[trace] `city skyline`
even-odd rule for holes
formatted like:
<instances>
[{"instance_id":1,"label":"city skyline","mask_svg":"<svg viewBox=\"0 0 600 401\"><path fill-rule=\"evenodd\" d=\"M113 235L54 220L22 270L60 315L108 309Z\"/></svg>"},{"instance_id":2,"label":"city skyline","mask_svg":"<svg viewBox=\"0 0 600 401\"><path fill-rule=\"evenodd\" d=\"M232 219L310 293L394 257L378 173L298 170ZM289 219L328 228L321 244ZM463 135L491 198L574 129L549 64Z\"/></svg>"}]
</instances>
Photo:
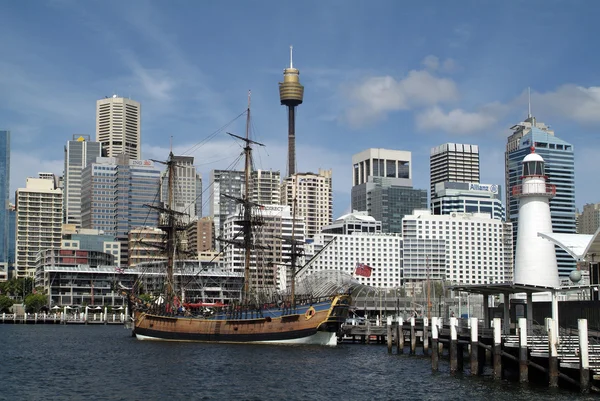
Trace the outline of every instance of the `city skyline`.
<instances>
[{"instance_id":1,"label":"city skyline","mask_svg":"<svg viewBox=\"0 0 600 401\"><path fill-rule=\"evenodd\" d=\"M287 158L287 114L277 98L282 69L289 65L289 45L294 44L294 64L301 72L306 94L296 117L296 157L299 172L316 172L320 169L333 169L334 218L350 210L352 155L368 147L412 151L414 188L429 188L429 150L445 142L478 144L481 156L481 182L500 184L504 182L504 150L511 126L527 118L527 87L531 87L532 115L552 126L558 136L575 146L576 207L599 201L597 190L585 182L594 182L595 155L600 149L600 138L594 134L600 125L600 90L593 52L584 51L599 30L592 16L598 5L513 1L473 8L467 0L451 5L414 5L383 1L373 4L355 3L353 8L334 2L240 4L233 8L223 4L197 5L175 8L156 2L104 3L95 7L67 0L39 4L33 10L16 2L0 5L0 31L7 39L0 44L4 57L0 65L0 90L7 94L0 102L0 129L11 130L11 196L40 170L63 174L63 145L74 135L95 135L95 101L114 94L135 99L142 105L142 158L166 159L172 138L174 154L194 156L198 170L205 179L211 169L227 168L240 151L239 144L221 134L200 148L195 146L244 110L247 90L252 89L253 138L268 145L255 153L257 168L278 170L285 175ZM226 130L243 135L244 121L240 118ZM527 25L513 15L526 15ZM295 15L283 24L283 16Z\"/></svg>"}]
</instances>

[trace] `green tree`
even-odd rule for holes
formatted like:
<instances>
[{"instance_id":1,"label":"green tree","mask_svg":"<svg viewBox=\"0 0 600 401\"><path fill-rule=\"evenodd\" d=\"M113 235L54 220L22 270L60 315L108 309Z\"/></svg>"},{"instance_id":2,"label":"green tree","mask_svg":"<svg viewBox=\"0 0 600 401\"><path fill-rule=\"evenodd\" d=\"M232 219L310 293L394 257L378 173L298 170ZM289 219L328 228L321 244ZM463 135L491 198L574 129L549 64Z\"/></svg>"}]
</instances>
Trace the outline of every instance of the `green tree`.
<instances>
[{"instance_id":1,"label":"green tree","mask_svg":"<svg viewBox=\"0 0 600 401\"><path fill-rule=\"evenodd\" d=\"M20 298L25 298L32 293L34 283L33 278L29 277L23 278L14 278L6 282L0 284L0 290L2 294Z\"/></svg>"},{"instance_id":2,"label":"green tree","mask_svg":"<svg viewBox=\"0 0 600 401\"><path fill-rule=\"evenodd\" d=\"M143 293L145 294L139 294L139 299L140 299L145 303L151 303L153 298L150 294Z\"/></svg>"},{"instance_id":3,"label":"green tree","mask_svg":"<svg viewBox=\"0 0 600 401\"><path fill-rule=\"evenodd\" d=\"M38 312L43 306L47 304L47 298L44 294L38 293L32 293L26 297L24 301L26 308L26 312Z\"/></svg>"},{"instance_id":4,"label":"green tree","mask_svg":"<svg viewBox=\"0 0 600 401\"><path fill-rule=\"evenodd\" d=\"M7 312L9 312L9 308L14 304L14 301L10 298L9 297L4 295L0 295L0 313Z\"/></svg>"}]
</instances>

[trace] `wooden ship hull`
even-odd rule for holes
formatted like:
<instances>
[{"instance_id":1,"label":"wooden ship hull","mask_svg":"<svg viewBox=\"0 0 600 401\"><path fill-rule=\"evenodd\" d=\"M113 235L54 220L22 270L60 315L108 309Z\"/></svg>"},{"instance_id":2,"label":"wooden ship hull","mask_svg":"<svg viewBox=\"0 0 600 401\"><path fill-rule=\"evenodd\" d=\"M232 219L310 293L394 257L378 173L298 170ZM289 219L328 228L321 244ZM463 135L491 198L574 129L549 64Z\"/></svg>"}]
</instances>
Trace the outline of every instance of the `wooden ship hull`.
<instances>
[{"instance_id":1,"label":"wooden ship hull","mask_svg":"<svg viewBox=\"0 0 600 401\"><path fill-rule=\"evenodd\" d=\"M312 344L336 346L337 342L337 335L340 327L347 317L350 304L350 295L338 295L328 300L297 306L293 311L278 307L218 314L210 317L176 316L163 316L146 312L138 312L135 317L133 333L139 340L153 340L230 343Z\"/></svg>"}]
</instances>

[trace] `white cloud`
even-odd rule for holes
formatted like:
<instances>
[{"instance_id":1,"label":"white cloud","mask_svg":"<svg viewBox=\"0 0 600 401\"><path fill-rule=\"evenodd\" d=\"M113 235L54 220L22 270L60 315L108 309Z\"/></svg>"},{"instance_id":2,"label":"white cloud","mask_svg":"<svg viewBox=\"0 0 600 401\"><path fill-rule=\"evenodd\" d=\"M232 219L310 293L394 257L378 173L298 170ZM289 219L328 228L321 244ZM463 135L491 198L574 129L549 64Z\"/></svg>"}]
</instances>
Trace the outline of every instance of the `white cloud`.
<instances>
[{"instance_id":1,"label":"white cloud","mask_svg":"<svg viewBox=\"0 0 600 401\"><path fill-rule=\"evenodd\" d=\"M422 62L423 65L428 69L434 71L438 69L440 64L439 59L437 56L431 55L427 55Z\"/></svg>"},{"instance_id":2,"label":"white cloud","mask_svg":"<svg viewBox=\"0 0 600 401\"><path fill-rule=\"evenodd\" d=\"M155 100L171 100L171 92L175 85L174 81L163 69L150 69L144 68L136 58L130 53L122 52L124 62L132 71L134 78L149 97Z\"/></svg>"},{"instance_id":3,"label":"white cloud","mask_svg":"<svg viewBox=\"0 0 600 401\"><path fill-rule=\"evenodd\" d=\"M33 177L37 178L39 172L50 172L60 176L63 174L64 166L64 160L58 160L44 159L46 156L30 151L17 151L11 150L11 156L10 198L13 202L16 188L25 188L27 177Z\"/></svg>"},{"instance_id":4,"label":"white cloud","mask_svg":"<svg viewBox=\"0 0 600 401\"><path fill-rule=\"evenodd\" d=\"M481 130L497 122L495 117L485 112L467 112L461 109L455 109L446 113L436 106L420 113L416 116L416 124L418 129L423 130L439 130L457 134L470 134L483 131Z\"/></svg>"},{"instance_id":5,"label":"white cloud","mask_svg":"<svg viewBox=\"0 0 600 401\"><path fill-rule=\"evenodd\" d=\"M346 112L346 119L352 126L360 126L370 122L385 118L387 113L394 111L405 110L420 106L430 106L442 102L455 101L458 97L458 90L454 81L450 79L437 77L425 70L411 70L407 76L399 81L390 76L370 77L348 91L348 96L353 105Z\"/></svg>"},{"instance_id":6,"label":"white cloud","mask_svg":"<svg viewBox=\"0 0 600 401\"><path fill-rule=\"evenodd\" d=\"M571 84L559 86L555 91L543 93L532 93L532 104L534 111L539 110L550 115L560 115L580 123L587 124L595 124L600 123L600 87L595 86L587 87L578 86Z\"/></svg>"},{"instance_id":7,"label":"white cloud","mask_svg":"<svg viewBox=\"0 0 600 401\"><path fill-rule=\"evenodd\" d=\"M448 73L454 72L458 70L459 66L457 62L453 59L452 58L448 58L442 63L441 70Z\"/></svg>"},{"instance_id":8,"label":"white cloud","mask_svg":"<svg viewBox=\"0 0 600 401\"><path fill-rule=\"evenodd\" d=\"M442 61L436 56L432 55L428 55L423 59L422 64L427 70L433 71L437 71L449 73L455 72L458 68L458 64L453 58L448 58Z\"/></svg>"}]
</instances>

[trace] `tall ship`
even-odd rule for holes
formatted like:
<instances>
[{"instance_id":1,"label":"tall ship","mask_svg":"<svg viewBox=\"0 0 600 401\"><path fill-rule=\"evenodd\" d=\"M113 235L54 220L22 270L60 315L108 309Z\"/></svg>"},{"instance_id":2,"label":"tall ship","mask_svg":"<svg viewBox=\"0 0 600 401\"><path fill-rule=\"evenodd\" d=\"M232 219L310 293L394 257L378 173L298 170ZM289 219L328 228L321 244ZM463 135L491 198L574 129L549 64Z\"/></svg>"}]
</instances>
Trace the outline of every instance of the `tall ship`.
<instances>
[{"instance_id":1,"label":"tall ship","mask_svg":"<svg viewBox=\"0 0 600 401\"><path fill-rule=\"evenodd\" d=\"M290 263L285 266L289 282L284 290L257 285L256 272L258 263L269 261L257 256L267 248L261 242L258 229L262 224L263 206L250 201L249 184L251 171L252 147L263 145L250 139L250 95L246 112L246 137L229 134L243 143L245 185L241 198L230 197L239 205L235 223L240 229L233 239L226 240L227 246L242 248L244 262L243 275L232 274L233 267L220 268L197 266L195 275L206 277L201 287L189 288L178 268L185 265L178 257L178 242L186 227L183 213L173 210L173 190L176 167L172 151L167 162L168 184L168 200L164 206L159 208L161 214L159 227L164 233L164 249L166 256L164 278L161 293L141 299L139 286L134 286L128 294L133 314L133 334L140 340L195 341L200 342L298 344L336 345L341 325L347 317L351 301L350 292L351 284L329 283L326 277L311 277L297 282L297 276L306 266L298 268L296 261L300 253L300 242L294 239L294 229L290 238L279 238L278 242L288 241L291 251L289 257ZM227 279L229 297L220 297L214 290L225 284L219 283L219 274ZM296 208L294 204L291 211L295 215ZM212 291L212 296L206 296Z\"/></svg>"}]
</instances>

